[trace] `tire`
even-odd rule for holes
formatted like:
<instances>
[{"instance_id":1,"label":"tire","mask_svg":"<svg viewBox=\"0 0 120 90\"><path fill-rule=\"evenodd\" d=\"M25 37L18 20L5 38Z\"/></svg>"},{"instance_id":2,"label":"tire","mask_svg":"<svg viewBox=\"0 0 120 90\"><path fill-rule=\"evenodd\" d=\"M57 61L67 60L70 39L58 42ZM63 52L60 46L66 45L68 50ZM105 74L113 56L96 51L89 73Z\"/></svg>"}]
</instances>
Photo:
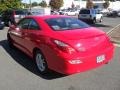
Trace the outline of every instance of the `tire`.
<instances>
[{"instance_id":1,"label":"tire","mask_svg":"<svg viewBox=\"0 0 120 90\"><path fill-rule=\"evenodd\" d=\"M65 15L69 16L68 15L67 12Z\"/></svg>"},{"instance_id":2,"label":"tire","mask_svg":"<svg viewBox=\"0 0 120 90\"><path fill-rule=\"evenodd\" d=\"M96 23L96 19L95 17L92 21L92 24L95 24Z\"/></svg>"},{"instance_id":3,"label":"tire","mask_svg":"<svg viewBox=\"0 0 120 90\"><path fill-rule=\"evenodd\" d=\"M9 22L6 22L4 23L6 27L9 27Z\"/></svg>"},{"instance_id":4,"label":"tire","mask_svg":"<svg viewBox=\"0 0 120 90\"><path fill-rule=\"evenodd\" d=\"M102 22L103 21L103 17L101 17L99 22Z\"/></svg>"},{"instance_id":5,"label":"tire","mask_svg":"<svg viewBox=\"0 0 120 90\"><path fill-rule=\"evenodd\" d=\"M4 29L4 25L2 26L0 26L0 30L3 30Z\"/></svg>"},{"instance_id":6,"label":"tire","mask_svg":"<svg viewBox=\"0 0 120 90\"><path fill-rule=\"evenodd\" d=\"M11 35L7 35L7 41L10 48L14 48L13 42L10 36Z\"/></svg>"},{"instance_id":7,"label":"tire","mask_svg":"<svg viewBox=\"0 0 120 90\"><path fill-rule=\"evenodd\" d=\"M44 74L48 72L48 66L46 60L44 56L40 51L41 50L37 50L35 53L35 58L34 56L36 64L38 69L41 74Z\"/></svg>"},{"instance_id":8,"label":"tire","mask_svg":"<svg viewBox=\"0 0 120 90\"><path fill-rule=\"evenodd\" d=\"M78 16L77 12L76 14L75 12L75 16Z\"/></svg>"}]
</instances>

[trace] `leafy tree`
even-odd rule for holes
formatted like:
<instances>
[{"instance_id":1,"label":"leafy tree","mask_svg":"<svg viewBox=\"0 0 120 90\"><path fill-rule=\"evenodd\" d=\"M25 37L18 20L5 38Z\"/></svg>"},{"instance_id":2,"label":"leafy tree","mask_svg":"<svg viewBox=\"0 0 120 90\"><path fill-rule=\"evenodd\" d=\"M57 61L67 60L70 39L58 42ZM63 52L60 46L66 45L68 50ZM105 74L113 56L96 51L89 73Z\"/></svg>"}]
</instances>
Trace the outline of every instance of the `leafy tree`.
<instances>
[{"instance_id":1,"label":"leafy tree","mask_svg":"<svg viewBox=\"0 0 120 90\"><path fill-rule=\"evenodd\" d=\"M32 5L33 6L38 6L38 3L37 2L33 2Z\"/></svg>"},{"instance_id":2,"label":"leafy tree","mask_svg":"<svg viewBox=\"0 0 120 90\"><path fill-rule=\"evenodd\" d=\"M108 0L106 0L104 4L103 2L103 7L106 8L108 8L110 4Z\"/></svg>"},{"instance_id":3,"label":"leafy tree","mask_svg":"<svg viewBox=\"0 0 120 90\"><path fill-rule=\"evenodd\" d=\"M73 2L72 3L71 7L74 8L75 8L75 6Z\"/></svg>"},{"instance_id":4,"label":"leafy tree","mask_svg":"<svg viewBox=\"0 0 120 90\"><path fill-rule=\"evenodd\" d=\"M50 3L49 4L53 10L61 9L59 8L62 7L63 5L63 0L50 0Z\"/></svg>"},{"instance_id":5,"label":"leafy tree","mask_svg":"<svg viewBox=\"0 0 120 90\"><path fill-rule=\"evenodd\" d=\"M93 1L91 0L87 0L86 4L86 8L90 9L94 7Z\"/></svg>"},{"instance_id":6,"label":"leafy tree","mask_svg":"<svg viewBox=\"0 0 120 90\"><path fill-rule=\"evenodd\" d=\"M21 8L21 0L0 0L0 11L2 11L8 9L16 9Z\"/></svg>"},{"instance_id":7,"label":"leafy tree","mask_svg":"<svg viewBox=\"0 0 120 90\"><path fill-rule=\"evenodd\" d=\"M46 1L43 0L39 5L42 7L47 7L47 5Z\"/></svg>"}]
</instances>

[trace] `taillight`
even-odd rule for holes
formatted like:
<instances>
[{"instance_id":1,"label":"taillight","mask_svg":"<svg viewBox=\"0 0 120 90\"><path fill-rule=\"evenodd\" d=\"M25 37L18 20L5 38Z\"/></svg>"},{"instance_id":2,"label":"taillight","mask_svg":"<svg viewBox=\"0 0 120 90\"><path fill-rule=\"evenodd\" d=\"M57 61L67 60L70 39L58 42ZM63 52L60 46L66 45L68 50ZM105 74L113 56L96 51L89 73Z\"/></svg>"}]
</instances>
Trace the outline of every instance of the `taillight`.
<instances>
[{"instance_id":1,"label":"taillight","mask_svg":"<svg viewBox=\"0 0 120 90\"><path fill-rule=\"evenodd\" d=\"M76 51L75 50L74 48L73 48L69 45L63 42L58 40L54 40L54 44L55 43L57 48L64 52L71 54Z\"/></svg>"}]
</instances>

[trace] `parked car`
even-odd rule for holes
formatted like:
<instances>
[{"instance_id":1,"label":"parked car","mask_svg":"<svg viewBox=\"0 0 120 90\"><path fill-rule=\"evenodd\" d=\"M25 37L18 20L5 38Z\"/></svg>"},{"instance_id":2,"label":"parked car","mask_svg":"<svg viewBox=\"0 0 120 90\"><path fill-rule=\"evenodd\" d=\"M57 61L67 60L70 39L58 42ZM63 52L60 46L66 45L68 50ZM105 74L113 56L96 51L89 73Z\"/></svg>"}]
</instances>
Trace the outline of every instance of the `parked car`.
<instances>
[{"instance_id":1,"label":"parked car","mask_svg":"<svg viewBox=\"0 0 120 90\"><path fill-rule=\"evenodd\" d=\"M7 38L9 46L13 48L14 46L18 48L35 60L37 66L39 71L43 74L47 72L50 69L63 74L67 74L67 75L76 73L89 70L100 66L106 63L108 63L113 56L114 46L113 46L105 32L94 27L92 27L76 18L68 16L58 15L51 15L49 16L28 16L20 20L16 26L12 25L9 29L7 34Z\"/></svg>"},{"instance_id":2,"label":"parked car","mask_svg":"<svg viewBox=\"0 0 120 90\"><path fill-rule=\"evenodd\" d=\"M102 9L100 12L104 15L102 16L107 16L111 11L111 9Z\"/></svg>"},{"instance_id":3,"label":"parked car","mask_svg":"<svg viewBox=\"0 0 120 90\"><path fill-rule=\"evenodd\" d=\"M81 9L78 16L78 19L85 21L91 21L92 23L101 22L103 21L103 16L100 12L100 10L94 9Z\"/></svg>"},{"instance_id":4,"label":"parked car","mask_svg":"<svg viewBox=\"0 0 120 90\"><path fill-rule=\"evenodd\" d=\"M107 15L107 16L112 17L117 17L118 15L118 11L112 10L114 11L109 12Z\"/></svg>"},{"instance_id":5,"label":"parked car","mask_svg":"<svg viewBox=\"0 0 120 90\"><path fill-rule=\"evenodd\" d=\"M20 20L20 19L24 17L28 14L27 10L6 10L2 12L2 20L3 20L5 25L8 26L10 25L8 24L14 24Z\"/></svg>"},{"instance_id":6,"label":"parked car","mask_svg":"<svg viewBox=\"0 0 120 90\"><path fill-rule=\"evenodd\" d=\"M120 11L118 11L118 15L120 18Z\"/></svg>"},{"instance_id":7,"label":"parked car","mask_svg":"<svg viewBox=\"0 0 120 90\"><path fill-rule=\"evenodd\" d=\"M50 15L51 13L51 9L49 8L30 8L32 9L28 11L31 12L31 15Z\"/></svg>"},{"instance_id":8,"label":"parked car","mask_svg":"<svg viewBox=\"0 0 120 90\"><path fill-rule=\"evenodd\" d=\"M60 14L59 11L51 10L51 15L59 15Z\"/></svg>"},{"instance_id":9,"label":"parked car","mask_svg":"<svg viewBox=\"0 0 120 90\"><path fill-rule=\"evenodd\" d=\"M3 23L2 18L0 14L0 29L1 31L4 27L4 21Z\"/></svg>"},{"instance_id":10,"label":"parked car","mask_svg":"<svg viewBox=\"0 0 120 90\"><path fill-rule=\"evenodd\" d=\"M67 10L64 12L64 16L65 15L73 16L78 15L79 11L77 10Z\"/></svg>"}]
</instances>

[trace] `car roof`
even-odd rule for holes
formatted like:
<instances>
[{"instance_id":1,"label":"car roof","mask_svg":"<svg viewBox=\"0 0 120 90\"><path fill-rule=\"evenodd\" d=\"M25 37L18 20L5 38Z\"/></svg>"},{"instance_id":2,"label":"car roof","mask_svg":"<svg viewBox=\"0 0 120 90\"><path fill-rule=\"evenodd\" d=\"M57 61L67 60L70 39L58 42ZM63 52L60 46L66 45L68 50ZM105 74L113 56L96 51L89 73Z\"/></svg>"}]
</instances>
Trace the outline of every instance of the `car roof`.
<instances>
[{"instance_id":1,"label":"car roof","mask_svg":"<svg viewBox=\"0 0 120 90\"><path fill-rule=\"evenodd\" d=\"M31 18L38 19L39 18L45 20L45 19L56 18L65 17L69 17L71 16L59 15L41 15L39 16L35 15L37 16L31 15L30 16L26 16L26 18Z\"/></svg>"}]
</instances>

